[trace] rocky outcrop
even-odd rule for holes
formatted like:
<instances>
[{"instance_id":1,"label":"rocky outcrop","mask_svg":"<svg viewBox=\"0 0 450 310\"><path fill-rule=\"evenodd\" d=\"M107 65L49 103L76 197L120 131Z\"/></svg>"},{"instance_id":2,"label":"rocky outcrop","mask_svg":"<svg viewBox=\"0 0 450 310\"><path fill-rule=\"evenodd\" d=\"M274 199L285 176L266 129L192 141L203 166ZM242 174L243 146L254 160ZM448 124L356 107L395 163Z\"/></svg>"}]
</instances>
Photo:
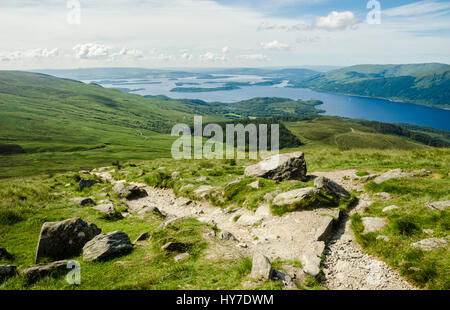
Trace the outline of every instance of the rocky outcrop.
<instances>
[{"instance_id":1,"label":"rocky outcrop","mask_svg":"<svg viewBox=\"0 0 450 310\"><path fill-rule=\"evenodd\" d=\"M109 259L128 253L133 247L127 234L123 232L119 231L116 231L105 234L102 234L97 236L84 245L83 250L83 260L86 261L105 260Z\"/></svg>"},{"instance_id":2,"label":"rocky outcrop","mask_svg":"<svg viewBox=\"0 0 450 310\"><path fill-rule=\"evenodd\" d=\"M128 200L132 200L147 197L148 195L144 188L140 186L134 184L128 185L123 182L119 182L114 185L113 190L117 195L120 198L124 198Z\"/></svg>"},{"instance_id":3,"label":"rocky outcrop","mask_svg":"<svg viewBox=\"0 0 450 310\"><path fill-rule=\"evenodd\" d=\"M445 239L433 238L428 238L430 239L425 239L418 242L412 244L413 247L419 248L426 251L430 251L441 248L446 247L448 243Z\"/></svg>"},{"instance_id":4,"label":"rocky outcrop","mask_svg":"<svg viewBox=\"0 0 450 310\"><path fill-rule=\"evenodd\" d=\"M272 278L273 272L272 266L268 258L265 256L259 253L255 253L253 257L252 264L252 268L250 276L251 278L261 280L268 280Z\"/></svg>"},{"instance_id":5,"label":"rocky outcrop","mask_svg":"<svg viewBox=\"0 0 450 310\"><path fill-rule=\"evenodd\" d=\"M427 208L434 210L444 211L445 210L449 207L450 207L450 200L446 200L448 201L440 201L428 203L426 205Z\"/></svg>"},{"instance_id":6,"label":"rocky outcrop","mask_svg":"<svg viewBox=\"0 0 450 310\"><path fill-rule=\"evenodd\" d=\"M289 205L300 204L307 206L308 202L316 195L320 194L320 192L317 188L313 187L309 187L305 188L302 188L283 193L276 196L273 201L273 204L279 206Z\"/></svg>"},{"instance_id":7,"label":"rocky outcrop","mask_svg":"<svg viewBox=\"0 0 450 310\"><path fill-rule=\"evenodd\" d=\"M351 197L350 193L346 190L340 185L333 181L325 177L321 176L314 180L314 186L318 189L326 194L332 195L333 196L344 199L348 199Z\"/></svg>"},{"instance_id":8,"label":"rocky outcrop","mask_svg":"<svg viewBox=\"0 0 450 310\"><path fill-rule=\"evenodd\" d=\"M375 178L374 181L376 184L380 184L388 180L395 178L405 178L414 176L413 174L402 171L404 170L400 168L398 169L391 170Z\"/></svg>"},{"instance_id":9,"label":"rocky outcrop","mask_svg":"<svg viewBox=\"0 0 450 310\"><path fill-rule=\"evenodd\" d=\"M22 275L26 278L28 282L36 282L41 278L52 274L62 272L67 270L67 267L70 261L68 260L59 261L53 262L49 264L40 264L31 266L22 270Z\"/></svg>"},{"instance_id":10,"label":"rocky outcrop","mask_svg":"<svg viewBox=\"0 0 450 310\"><path fill-rule=\"evenodd\" d=\"M53 260L58 260L71 257L79 254L86 243L99 234L102 231L94 224L89 224L78 218L74 218L59 222L47 222L43 224L41 230L37 247L36 260L37 264L41 258L49 258Z\"/></svg>"},{"instance_id":11,"label":"rocky outcrop","mask_svg":"<svg viewBox=\"0 0 450 310\"><path fill-rule=\"evenodd\" d=\"M363 234L379 231L383 229L387 224L385 218L375 217L363 217L362 220L363 226L364 224L364 229Z\"/></svg>"},{"instance_id":12,"label":"rocky outcrop","mask_svg":"<svg viewBox=\"0 0 450 310\"><path fill-rule=\"evenodd\" d=\"M307 167L303 152L297 152L293 153L275 155L252 166L248 166L245 170L245 175L248 177L260 177L277 181L292 180L299 180L306 181Z\"/></svg>"}]
</instances>

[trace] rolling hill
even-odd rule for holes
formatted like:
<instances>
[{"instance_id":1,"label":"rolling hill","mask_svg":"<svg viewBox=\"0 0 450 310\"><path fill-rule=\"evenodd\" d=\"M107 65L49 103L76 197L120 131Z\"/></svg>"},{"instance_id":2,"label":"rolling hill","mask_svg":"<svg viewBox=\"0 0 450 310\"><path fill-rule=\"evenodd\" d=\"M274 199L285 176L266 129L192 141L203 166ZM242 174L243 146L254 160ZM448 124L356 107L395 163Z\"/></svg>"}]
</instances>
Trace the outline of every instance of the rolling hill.
<instances>
[{"instance_id":1,"label":"rolling hill","mask_svg":"<svg viewBox=\"0 0 450 310\"><path fill-rule=\"evenodd\" d=\"M361 65L353 66L331 71L308 78L291 82L292 87L305 87L320 91L370 97L398 101L402 101L441 108L450 108L450 66L445 64L433 63L427 64L391 65Z\"/></svg>"}]
</instances>

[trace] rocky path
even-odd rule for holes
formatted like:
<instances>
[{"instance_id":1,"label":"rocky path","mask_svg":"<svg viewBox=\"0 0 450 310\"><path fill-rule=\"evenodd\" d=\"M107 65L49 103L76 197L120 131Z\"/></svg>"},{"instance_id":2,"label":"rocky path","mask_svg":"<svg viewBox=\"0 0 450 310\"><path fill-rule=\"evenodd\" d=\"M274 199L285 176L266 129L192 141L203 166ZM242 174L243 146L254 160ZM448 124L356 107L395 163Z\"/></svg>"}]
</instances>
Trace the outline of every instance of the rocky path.
<instances>
[{"instance_id":1,"label":"rocky path","mask_svg":"<svg viewBox=\"0 0 450 310\"><path fill-rule=\"evenodd\" d=\"M203 222L215 225L218 229L231 233L232 237L228 243L239 253L251 256L256 251L262 253L270 259L293 260L301 260L305 272L313 276L318 274L321 261L320 257L325 253L325 258L323 262L325 278L324 285L330 289L414 289L386 264L364 253L357 243L349 225L349 219L342 219L336 231L336 220L339 216L339 210L321 209L293 212L282 217L271 216L269 205L262 205L254 212L242 208L237 210L229 211L215 207L204 201L192 201L183 197L176 197L171 189L159 189L140 184L135 184L147 191L148 197L127 201L129 212L126 216L141 216L155 207L168 215L167 222L186 217L194 217ZM355 170L343 170L339 171L311 173L317 176L324 176L342 185L348 190L362 191L362 186L351 181L355 174ZM367 194L363 193L360 198L359 205L351 212L358 212L371 203ZM236 252L223 247L221 251L209 255L223 256L232 255ZM124 181L115 181L107 172L96 175L111 183L116 183ZM225 240L230 238L222 234L218 236Z\"/></svg>"}]
</instances>

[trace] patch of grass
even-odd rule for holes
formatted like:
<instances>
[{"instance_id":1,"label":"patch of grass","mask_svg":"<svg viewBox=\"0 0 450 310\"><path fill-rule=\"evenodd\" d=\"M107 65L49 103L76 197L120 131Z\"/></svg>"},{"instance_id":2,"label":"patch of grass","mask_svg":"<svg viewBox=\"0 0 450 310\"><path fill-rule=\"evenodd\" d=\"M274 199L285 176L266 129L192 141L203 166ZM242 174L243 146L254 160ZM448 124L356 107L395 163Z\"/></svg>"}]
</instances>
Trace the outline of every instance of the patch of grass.
<instances>
[{"instance_id":1,"label":"patch of grass","mask_svg":"<svg viewBox=\"0 0 450 310\"><path fill-rule=\"evenodd\" d=\"M360 177L366 176L371 174L370 173L366 171L359 171L355 173L357 174L356 175Z\"/></svg>"}]
</instances>

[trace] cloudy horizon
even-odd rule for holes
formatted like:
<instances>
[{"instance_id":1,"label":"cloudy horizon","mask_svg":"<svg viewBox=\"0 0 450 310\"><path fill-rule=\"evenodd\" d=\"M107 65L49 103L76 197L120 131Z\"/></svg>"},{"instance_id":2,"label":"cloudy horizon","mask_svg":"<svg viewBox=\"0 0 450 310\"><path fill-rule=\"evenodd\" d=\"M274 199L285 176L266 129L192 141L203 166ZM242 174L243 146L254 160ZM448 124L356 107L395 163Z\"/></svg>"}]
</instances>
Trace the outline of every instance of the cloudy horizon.
<instances>
[{"instance_id":1,"label":"cloudy horizon","mask_svg":"<svg viewBox=\"0 0 450 310\"><path fill-rule=\"evenodd\" d=\"M233 0L109 0L44 0L40 1L22 0L3 0L0 4L1 30L0 69L47 69L103 67L205 68L212 67L259 67L344 66L359 64L414 63L438 62L450 64L450 1L372 0L281 0L277 1ZM381 5L380 24L376 19L376 2Z\"/></svg>"}]
</instances>

